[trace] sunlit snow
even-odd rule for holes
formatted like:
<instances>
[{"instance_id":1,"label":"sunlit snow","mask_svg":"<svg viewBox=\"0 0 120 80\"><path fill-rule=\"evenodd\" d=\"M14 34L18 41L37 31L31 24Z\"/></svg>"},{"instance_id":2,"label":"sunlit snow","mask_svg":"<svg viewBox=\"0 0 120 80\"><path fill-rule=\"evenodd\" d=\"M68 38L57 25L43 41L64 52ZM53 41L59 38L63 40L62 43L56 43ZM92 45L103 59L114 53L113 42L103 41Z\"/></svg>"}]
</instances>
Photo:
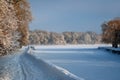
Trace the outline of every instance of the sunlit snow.
<instances>
[{"instance_id":1,"label":"sunlit snow","mask_svg":"<svg viewBox=\"0 0 120 80\"><path fill-rule=\"evenodd\" d=\"M5 56L0 58L0 80L119 80L120 78L119 73L120 75L120 55L116 55L111 53L104 50L98 49L99 46L111 46L109 45L65 45L59 45L57 46L53 45L51 46L34 46L33 45L34 49L24 48L22 49L16 54Z\"/></svg>"}]
</instances>

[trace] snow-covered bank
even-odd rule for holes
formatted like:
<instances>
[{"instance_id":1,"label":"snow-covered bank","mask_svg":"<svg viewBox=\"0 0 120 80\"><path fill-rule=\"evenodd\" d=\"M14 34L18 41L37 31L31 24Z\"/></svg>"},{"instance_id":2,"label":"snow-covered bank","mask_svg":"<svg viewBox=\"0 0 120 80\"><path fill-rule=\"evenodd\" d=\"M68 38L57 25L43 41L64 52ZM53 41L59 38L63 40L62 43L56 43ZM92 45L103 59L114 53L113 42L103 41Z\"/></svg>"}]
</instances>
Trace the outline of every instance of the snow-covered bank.
<instances>
[{"instance_id":1,"label":"snow-covered bank","mask_svg":"<svg viewBox=\"0 0 120 80\"><path fill-rule=\"evenodd\" d=\"M35 49L47 49L45 48L50 49L64 49L69 48L69 49L73 48L77 49L80 48L84 49L82 48L86 49L84 48L96 48L100 47L111 46L111 44L83 44L79 45L31 45L35 47Z\"/></svg>"},{"instance_id":2,"label":"snow-covered bank","mask_svg":"<svg viewBox=\"0 0 120 80\"><path fill-rule=\"evenodd\" d=\"M27 49L25 52L12 55L5 56L0 58L0 80L85 80L82 78L80 78L72 74L68 71L52 64L48 64L48 63L40 59L35 58L35 57L28 53ZM29 52L31 52L30 50Z\"/></svg>"}]
</instances>

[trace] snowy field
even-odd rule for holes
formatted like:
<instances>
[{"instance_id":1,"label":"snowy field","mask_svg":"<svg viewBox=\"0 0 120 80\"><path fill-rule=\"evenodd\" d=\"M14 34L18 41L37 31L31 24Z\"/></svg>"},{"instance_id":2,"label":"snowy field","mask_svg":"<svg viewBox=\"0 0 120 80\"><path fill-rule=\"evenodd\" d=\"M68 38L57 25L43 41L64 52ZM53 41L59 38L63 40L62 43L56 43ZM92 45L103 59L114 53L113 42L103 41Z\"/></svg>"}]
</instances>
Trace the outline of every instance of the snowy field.
<instances>
[{"instance_id":1,"label":"snowy field","mask_svg":"<svg viewBox=\"0 0 120 80\"><path fill-rule=\"evenodd\" d=\"M107 46L111 46L109 45L72 45L62 46L58 45L60 46L35 46L35 50L33 51L33 55L40 59L42 59L48 62L49 63L51 63L66 69L70 71L72 73L76 75L81 78L85 79L86 80L120 80L120 55L116 55L109 52L103 50L103 51L98 49L99 46L103 46L101 47Z\"/></svg>"},{"instance_id":2,"label":"snowy field","mask_svg":"<svg viewBox=\"0 0 120 80\"><path fill-rule=\"evenodd\" d=\"M99 50L98 47L103 46L101 47L107 46L111 46L109 45L69 45L63 46L65 45L59 45L57 46L54 45L50 46L34 46L35 49L33 50L30 49L25 47L26 48L21 49L17 54L5 56L1 58L0 59L0 80L120 80L120 55L116 55L109 52L103 50Z\"/></svg>"},{"instance_id":3,"label":"snowy field","mask_svg":"<svg viewBox=\"0 0 120 80\"><path fill-rule=\"evenodd\" d=\"M35 57L32 55L30 54L32 54L32 50L29 48L25 48L27 49L22 49L18 52L16 54L4 56L0 58L0 80L84 80L83 78L77 77L77 76L62 68L53 64L48 63L45 61L41 59L39 59Z\"/></svg>"}]
</instances>

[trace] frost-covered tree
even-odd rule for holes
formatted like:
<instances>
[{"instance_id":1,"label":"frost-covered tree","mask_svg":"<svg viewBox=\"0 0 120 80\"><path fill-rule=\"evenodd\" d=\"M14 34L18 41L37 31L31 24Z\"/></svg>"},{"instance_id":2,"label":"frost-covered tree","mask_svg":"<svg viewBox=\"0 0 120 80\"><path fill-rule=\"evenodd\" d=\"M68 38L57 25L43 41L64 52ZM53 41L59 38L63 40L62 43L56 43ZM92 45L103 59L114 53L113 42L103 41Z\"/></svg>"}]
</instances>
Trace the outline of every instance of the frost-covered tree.
<instances>
[{"instance_id":1,"label":"frost-covered tree","mask_svg":"<svg viewBox=\"0 0 120 80\"><path fill-rule=\"evenodd\" d=\"M27 0L0 0L0 55L4 55L9 53L11 51L16 50L16 49L21 47L22 45L26 45L28 42L28 25L32 18L31 17L30 9L29 4Z\"/></svg>"},{"instance_id":2,"label":"frost-covered tree","mask_svg":"<svg viewBox=\"0 0 120 80\"><path fill-rule=\"evenodd\" d=\"M30 8L29 4L27 0L13 0L14 4L13 5L15 10L16 16L18 20L17 22L18 26L19 26L17 30L19 30L17 31L21 34L21 38L19 39L21 47L23 45L27 45L29 41L28 42L29 38L29 34L28 31L29 33L28 29L29 31L28 27L29 23L32 19Z\"/></svg>"},{"instance_id":3,"label":"frost-covered tree","mask_svg":"<svg viewBox=\"0 0 120 80\"><path fill-rule=\"evenodd\" d=\"M120 19L116 18L118 19L111 20L107 22L103 23L101 27L102 27L103 34L102 35L102 41L106 43L112 43L112 46L116 48L118 47L118 44L120 44Z\"/></svg>"}]
</instances>

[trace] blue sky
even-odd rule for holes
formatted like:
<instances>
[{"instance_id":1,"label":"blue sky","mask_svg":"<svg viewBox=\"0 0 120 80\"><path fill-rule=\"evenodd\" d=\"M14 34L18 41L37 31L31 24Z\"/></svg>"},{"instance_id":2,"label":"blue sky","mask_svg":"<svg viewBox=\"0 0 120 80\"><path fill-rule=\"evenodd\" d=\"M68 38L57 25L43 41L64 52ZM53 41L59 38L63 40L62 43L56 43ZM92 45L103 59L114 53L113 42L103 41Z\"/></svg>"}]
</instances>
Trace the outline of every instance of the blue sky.
<instances>
[{"instance_id":1,"label":"blue sky","mask_svg":"<svg viewBox=\"0 0 120 80\"><path fill-rule=\"evenodd\" d=\"M91 31L99 33L101 33L101 29L100 25L105 21L108 21L116 17L120 17L120 0L29 0L31 6L31 10L33 15L33 20L30 25L30 29L33 30L39 29L48 31L61 32L67 31L82 32Z\"/></svg>"}]
</instances>

